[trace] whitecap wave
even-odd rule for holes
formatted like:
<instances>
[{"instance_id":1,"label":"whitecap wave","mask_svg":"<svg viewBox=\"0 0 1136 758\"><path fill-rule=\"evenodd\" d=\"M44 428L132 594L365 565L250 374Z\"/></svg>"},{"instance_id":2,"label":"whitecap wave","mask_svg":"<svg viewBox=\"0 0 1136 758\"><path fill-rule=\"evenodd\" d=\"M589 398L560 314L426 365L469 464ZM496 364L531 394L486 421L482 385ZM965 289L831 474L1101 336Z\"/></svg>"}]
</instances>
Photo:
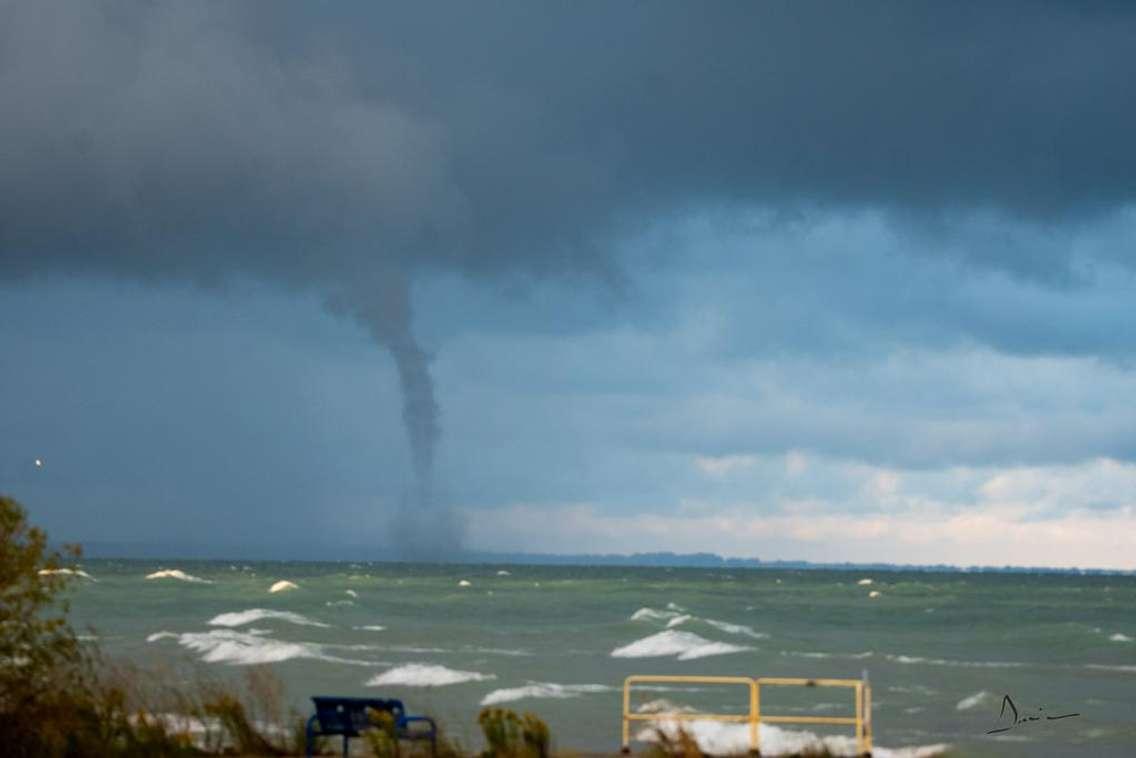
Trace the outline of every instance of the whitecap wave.
<instances>
[{"instance_id":1,"label":"whitecap wave","mask_svg":"<svg viewBox=\"0 0 1136 758\"><path fill-rule=\"evenodd\" d=\"M269 591L270 594L279 592L299 589L299 585L287 580L279 580L270 586Z\"/></svg>"},{"instance_id":2,"label":"whitecap wave","mask_svg":"<svg viewBox=\"0 0 1136 758\"><path fill-rule=\"evenodd\" d=\"M683 615L673 610L661 611L648 607L643 607L634 612L628 620L635 621L668 621Z\"/></svg>"},{"instance_id":3,"label":"whitecap wave","mask_svg":"<svg viewBox=\"0 0 1136 758\"><path fill-rule=\"evenodd\" d=\"M174 634L167 632L161 632L150 636L147 641L157 641L174 637L180 645L201 654L201 661L212 663L225 663L233 665L250 665L274 663L295 659L312 659L337 663L372 666L376 662L341 658L327 654L319 644L305 642L287 642L229 629L220 629L207 632Z\"/></svg>"},{"instance_id":4,"label":"whitecap wave","mask_svg":"<svg viewBox=\"0 0 1136 758\"><path fill-rule=\"evenodd\" d=\"M651 621L658 622L665 621L665 628L670 629L692 622L703 623L725 633L746 636L756 639L768 638L767 634L761 633L748 626L713 619L703 618L677 610L681 606L677 606L672 603L668 605L674 609L661 611L648 607L640 608L629 619L633 621Z\"/></svg>"},{"instance_id":5,"label":"whitecap wave","mask_svg":"<svg viewBox=\"0 0 1136 758\"><path fill-rule=\"evenodd\" d=\"M82 569L61 568L55 569L40 569L37 573L44 576L54 575L77 576L93 581L97 581L94 577Z\"/></svg>"},{"instance_id":6,"label":"whitecap wave","mask_svg":"<svg viewBox=\"0 0 1136 758\"><path fill-rule=\"evenodd\" d=\"M744 724L731 724L712 721L667 719L663 717L635 735L636 741L657 742L660 731L672 740L676 738L680 728L692 736L704 752L715 755L739 755L749 751L749 726ZM758 727L762 755L798 755L821 754L837 756L854 756L858 754L855 737L840 735L821 736L811 732L790 730L763 723ZM874 746L872 754L878 758L931 758L945 753L951 748L947 743L896 748Z\"/></svg>"},{"instance_id":7,"label":"whitecap wave","mask_svg":"<svg viewBox=\"0 0 1136 758\"><path fill-rule=\"evenodd\" d=\"M319 622L294 612L274 610L259 608L255 608L242 611L219 614L207 623L212 626L237 627L267 619L286 621L292 624L328 628L328 624Z\"/></svg>"},{"instance_id":8,"label":"whitecap wave","mask_svg":"<svg viewBox=\"0 0 1136 758\"><path fill-rule=\"evenodd\" d=\"M554 683L531 682L526 686L494 690L485 696L480 702L481 707L531 698L569 699L585 694L612 691L612 687L599 684L587 684L565 685Z\"/></svg>"},{"instance_id":9,"label":"whitecap wave","mask_svg":"<svg viewBox=\"0 0 1136 758\"><path fill-rule=\"evenodd\" d=\"M676 656L678 660L692 660L706 657L748 651L752 648L720 642L713 642L691 632L666 630L636 641L612 651L610 656L622 658L638 658Z\"/></svg>"},{"instance_id":10,"label":"whitecap wave","mask_svg":"<svg viewBox=\"0 0 1136 758\"><path fill-rule=\"evenodd\" d=\"M955 708L960 711L972 709L986 702L991 697L987 691L983 690L966 697L959 701Z\"/></svg>"},{"instance_id":11,"label":"whitecap wave","mask_svg":"<svg viewBox=\"0 0 1136 758\"><path fill-rule=\"evenodd\" d=\"M702 619L703 622L721 631L731 634L746 636L756 639L761 639L768 638L768 634L757 632L751 627L744 625L731 623L709 619Z\"/></svg>"},{"instance_id":12,"label":"whitecap wave","mask_svg":"<svg viewBox=\"0 0 1136 758\"><path fill-rule=\"evenodd\" d=\"M162 579L172 579L192 583L204 583L208 584L212 583L211 581L195 576L186 573L179 569L163 569L144 576L147 580Z\"/></svg>"},{"instance_id":13,"label":"whitecap wave","mask_svg":"<svg viewBox=\"0 0 1136 758\"><path fill-rule=\"evenodd\" d=\"M358 594L355 590L351 589L347 589L346 588L345 593L346 594L352 598L357 598Z\"/></svg>"},{"instance_id":14,"label":"whitecap wave","mask_svg":"<svg viewBox=\"0 0 1136 758\"><path fill-rule=\"evenodd\" d=\"M869 586L873 584L873 580L870 578L863 578L856 583L861 586Z\"/></svg>"},{"instance_id":15,"label":"whitecap wave","mask_svg":"<svg viewBox=\"0 0 1136 758\"><path fill-rule=\"evenodd\" d=\"M495 675L477 672L452 669L442 665L415 663L411 663L395 667L373 677L365 683L365 686L384 686L397 685L423 687L443 686L469 682L485 681L495 679Z\"/></svg>"},{"instance_id":16,"label":"whitecap wave","mask_svg":"<svg viewBox=\"0 0 1136 758\"><path fill-rule=\"evenodd\" d=\"M380 625L365 625L356 627L354 628L358 630L373 631L384 631L387 627Z\"/></svg>"},{"instance_id":17,"label":"whitecap wave","mask_svg":"<svg viewBox=\"0 0 1136 758\"><path fill-rule=\"evenodd\" d=\"M1133 642L1134 638L1130 636L1126 635L1122 633L1113 633L1108 639L1113 642Z\"/></svg>"},{"instance_id":18,"label":"whitecap wave","mask_svg":"<svg viewBox=\"0 0 1136 758\"><path fill-rule=\"evenodd\" d=\"M497 576L510 576L511 574L509 571L505 570L498 570L496 573Z\"/></svg>"}]
</instances>

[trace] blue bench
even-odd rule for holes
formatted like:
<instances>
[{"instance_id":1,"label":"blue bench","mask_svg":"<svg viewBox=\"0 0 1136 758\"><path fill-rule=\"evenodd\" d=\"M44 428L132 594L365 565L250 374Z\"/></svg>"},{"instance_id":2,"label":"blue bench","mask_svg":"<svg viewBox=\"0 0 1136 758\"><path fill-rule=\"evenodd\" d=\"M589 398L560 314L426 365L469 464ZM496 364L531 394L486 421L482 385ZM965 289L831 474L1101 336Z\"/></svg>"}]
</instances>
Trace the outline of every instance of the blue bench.
<instances>
[{"instance_id":1,"label":"blue bench","mask_svg":"<svg viewBox=\"0 0 1136 758\"><path fill-rule=\"evenodd\" d=\"M348 756L349 738L360 736L362 731L375 727L368 710L389 713L394 721L397 740L430 740L432 755L436 755L437 726L430 717L407 715L403 703L397 699L315 696L313 700L317 712L307 721L306 736L306 755L311 758L315 738L323 736L343 736L343 756ZM411 728L411 723L425 723L428 729Z\"/></svg>"}]
</instances>

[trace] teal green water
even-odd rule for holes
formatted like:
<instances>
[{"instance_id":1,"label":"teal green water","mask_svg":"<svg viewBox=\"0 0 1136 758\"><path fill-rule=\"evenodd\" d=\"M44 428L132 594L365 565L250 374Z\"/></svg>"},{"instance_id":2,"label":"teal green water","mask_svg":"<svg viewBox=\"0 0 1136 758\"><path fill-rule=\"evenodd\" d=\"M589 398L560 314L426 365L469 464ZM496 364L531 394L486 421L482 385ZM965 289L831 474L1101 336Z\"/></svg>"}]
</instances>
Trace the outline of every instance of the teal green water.
<instances>
[{"instance_id":1,"label":"teal green water","mask_svg":"<svg viewBox=\"0 0 1136 758\"><path fill-rule=\"evenodd\" d=\"M483 700L538 713L548 721L560 746L591 750L618 748L622 679L631 673L859 678L865 670L873 683L875 743L892 748L950 743L960 755L1136 755L1136 577L635 568L300 563L92 561L83 566L96 581L83 580L73 592L73 617L79 626L90 626L106 654L143 663L191 661L217 675L239 674L246 663L264 662L282 679L297 708L313 693L400 696L412 710L433 713L469 743L476 742L474 720ZM746 708L744 692L728 688L683 688L639 692L634 705L665 698L668 706L740 712ZM763 710L788 714L839 715L852 709L852 698L841 690L765 693ZM1023 711L1078 712L1076 718L1028 723L993 737L1002 694L1010 694ZM160 568L176 568L209 583L144 577ZM279 579L294 582L299 588L270 595L268 588Z\"/></svg>"}]
</instances>

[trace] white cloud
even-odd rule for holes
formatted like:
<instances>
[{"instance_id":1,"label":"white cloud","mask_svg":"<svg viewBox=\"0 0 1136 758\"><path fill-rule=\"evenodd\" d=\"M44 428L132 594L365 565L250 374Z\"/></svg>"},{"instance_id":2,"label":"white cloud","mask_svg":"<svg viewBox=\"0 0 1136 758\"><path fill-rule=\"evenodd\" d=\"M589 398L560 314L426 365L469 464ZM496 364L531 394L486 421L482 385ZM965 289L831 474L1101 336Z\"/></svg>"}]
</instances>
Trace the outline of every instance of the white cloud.
<instances>
[{"instance_id":1,"label":"white cloud","mask_svg":"<svg viewBox=\"0 0 1136 758\"><path fill-rule=\"evenodd\" d=\"M1136 465L1102 458L1074 466L955 471L949 477L970 482L971 500L964 505L937 497L932 487L899 495L899 481L920 482L919 476L902 477L898 472L858 466L868 491L881 490L898 498L893 509L849 512L861 504L813 498L713 505L706 503L668 513L613 514L594 504L524 504L481 510L470 520L472 545L481 549L567 552L708 551L728 555L781 559L971 565L1045 565L1059 567L1136 568L1130 537L1136 530ZM924 475L923 484L937 481ZM828 467L848 466L837 462Z\"/></svg>"}]
</instances>

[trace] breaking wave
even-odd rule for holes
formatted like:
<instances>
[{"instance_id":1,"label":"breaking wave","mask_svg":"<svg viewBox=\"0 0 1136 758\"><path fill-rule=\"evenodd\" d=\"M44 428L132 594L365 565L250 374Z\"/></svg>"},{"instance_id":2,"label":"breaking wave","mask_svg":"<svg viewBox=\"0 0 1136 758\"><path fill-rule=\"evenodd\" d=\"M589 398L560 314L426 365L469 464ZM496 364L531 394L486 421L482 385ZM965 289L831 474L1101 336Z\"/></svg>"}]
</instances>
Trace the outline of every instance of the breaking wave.
<instances>
[{"instance_id":1,"label":"breaking wave","mask_svg":"<svg viewBox=\"0 0 1136 758\"><path fill-rule=\"evenodd\" d=\"M634 612L628 619L632 621L668 621L681 616L679 612L673 610L661 611L647 607L643 607Z\"/></svg>"},{"instance_id":2,"label":"breaking wave","mask_svg":"<svg viewBox=\"0 0 1136 758\"><path fill-rule=\"evenodd\" d=\"M713 620L714 619L700 619L705 623L724 632L731 634L746 636L756 639L761 639L768 638L768 634L758 632L748 626Z\"/></svg>"},{"instance_id":3,"label":"breaking wave","mask_svg":"<svg viewBox=\"0 0 1136 758\"><path fill-rule=\"evenodd\" d=\"M713 642L691 632L666 630L636 641L612 651L610 656L620 658L638 658L676 656L678 660L692 660L706 657L747 651L753 648L720 642Z\"/></svg>"},{"instance_id":4,"label":"breaking wave","mask_svg":"<svg viewBox=\"0 0 1136 758\"><path fill-rule=\"evenodd\" d=\"M689 613L680 606L670 603L667 610L658 610L648 607L640 608L629 617L631 621L644 621L665 622L666 628L671 629L690 622L696 622L705 624L725 633L750 637L756 639L764 639L769 635L755 631L752 627L745 625L699 617Z\"/></svg>"},{"instance_id":5,"label":"breaking wave","mask_svg":"<svg viewBox=\"0 0 1136 758\"><path fill-rule=\"evenodd\" d=\"M212 663L224 663L234 665L250 665L274 663L295 659L312 659L330 662L357 665L374 665L374 661L346 659L326 654L319 644L304 642L285 642L258 635L227 629L205 632L183 633L160 632L147 637L147 642L156 642L165 639L176 639L179 645L201 654L201 661Z\"/></svg>"},{"instance_id":6,"label":"breaking wave","mask_svg":"<svg viewBox=\"0 0 1136 758\"><path fill-rule=\"evenodd\" d=\"M679 720L662 717L635 735L636 740L647 742L658 742L660 730L668 739L677 739L680 728L693 737L704 752L715 755L736 755L749 752L749 725L697 720ZM820 736L812 732L787 730L763 723L758 726L762 755L799 755L820 754L838 756L854 756L858 754L855 737L840 735ZM878 758L929 758L946 753L950 747L947 743L897 748L874 746L872 754Z\"/></svg>"},{"instance_id":7,"label":"breaking wave","mask_svg":"<svg viewBox=\"0 0 1136 758\"><path fill-rule=\"evenodd\" d=\"M163 569L147 575L145 578L149 580L158 579L174 579L186 582L211 584L212 582L208 580L188 574L179 569Z\"/></svg>"},{"instance_id":8,"label":"breaking wave","mask_svg":"<svg viewBox=\"0 0 1136 758\"><path fill-rule=\"evenodd\" d=\"M443 686L468 682L485 681L495 679L495 675L476 672L451 669L445 666L432 664L412 663L395 667L373 677L365 683L365 686L373 686L396 685L426 687Z\"/></svg>"},{"instance_id":9,"label":"breaking wave","mask_svg":"<svg viewBox=\"0 0 1136 758\"><path fill-rule=\"evenodd\" d=\"M91 575L82 569L60 568L56 569L40 569L37 573L44 576L51 575L56 575L77 576L94 581L98 581Z\"/></svg>"},{"instance_id":10,"label":"breaking wave","mask_svg":"<svg viewBox=\"0 0 1136 758\"><path fill-rule=\"evenodd\" d=\"M957 703L956 709L960 711L971 709L986 702L990 696L988 692L983 690L964 698Z\"/></svg>"},{"instance_id":11,"label":"breaking wave","mask_svg":"<svg viewBox=\"0 0 1136 758\"><path fill-rule=\"evenodd\" d=\"M299 585L287 580L279 580L270 586L269 591L270 594L285 591L299 589Z\"/></svg>"},{"instance_id":12,"label":"breaking wave","mask_svg":"<svg viewBox=\"0 0 1136 758\"><path fill-rule=\"evenodd\" d=\"M585 694L612 691L612 687L599 684L588 684L566 685L551 683L530 682L527 686L501 689L492 691L480 701L480 705L487 706L530 698L541 698L562 699L573 698Z\"/></svg>"},{"instance_id":13,"label":"breaking wave","mask_svg":"<svg viewBox=\"0 0 1136 758\"><path fill-rule=\"evenodd\" d=\"M216 616L207 623L212 626L237 627L267 619L276 619L299 625L328 628L330 625L313 620L298 613L258 608L236 612L224 613Z\"/></svg>"}]
</instances>

